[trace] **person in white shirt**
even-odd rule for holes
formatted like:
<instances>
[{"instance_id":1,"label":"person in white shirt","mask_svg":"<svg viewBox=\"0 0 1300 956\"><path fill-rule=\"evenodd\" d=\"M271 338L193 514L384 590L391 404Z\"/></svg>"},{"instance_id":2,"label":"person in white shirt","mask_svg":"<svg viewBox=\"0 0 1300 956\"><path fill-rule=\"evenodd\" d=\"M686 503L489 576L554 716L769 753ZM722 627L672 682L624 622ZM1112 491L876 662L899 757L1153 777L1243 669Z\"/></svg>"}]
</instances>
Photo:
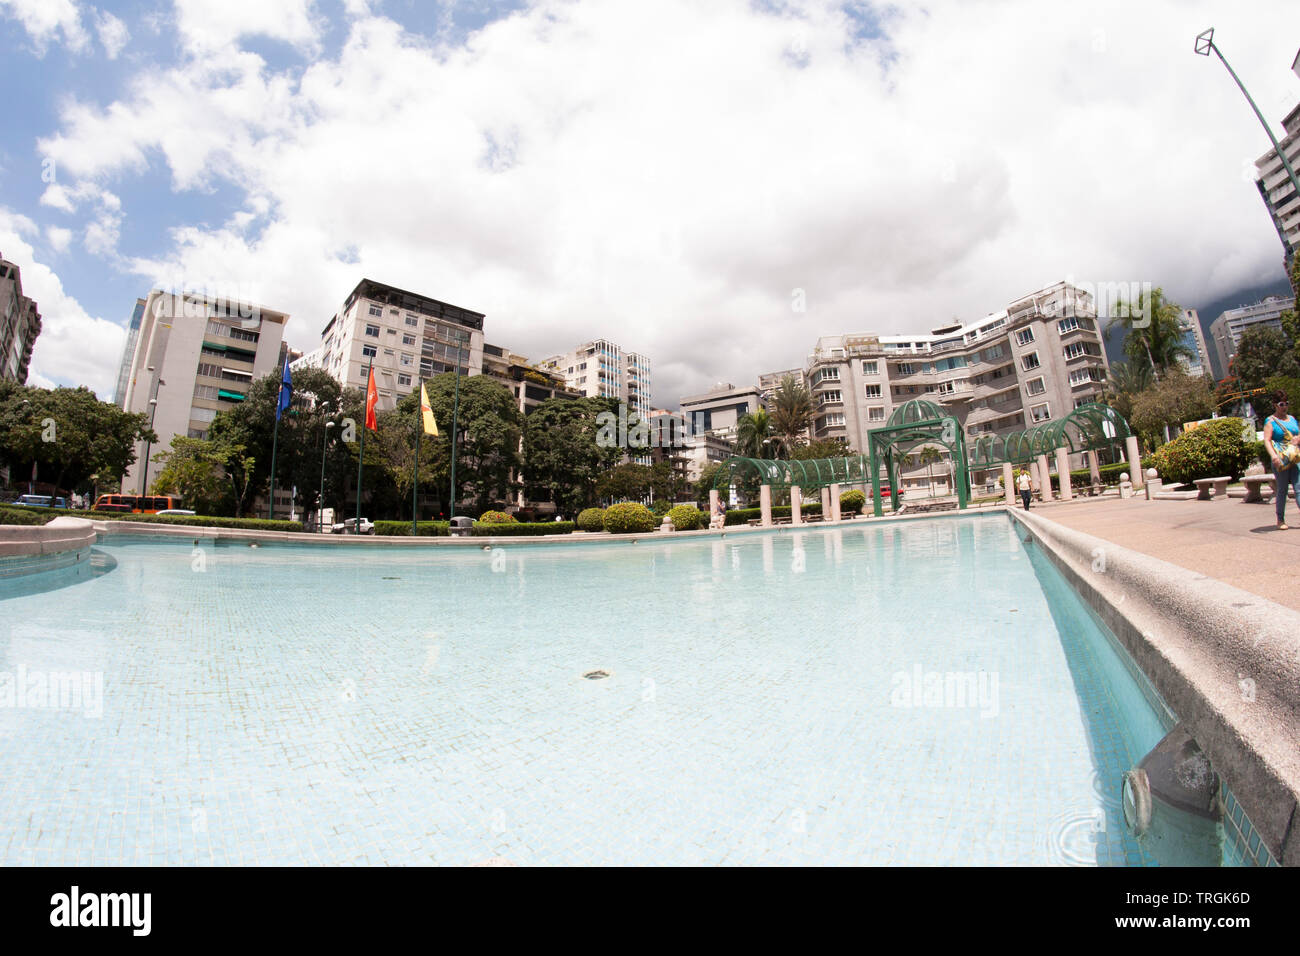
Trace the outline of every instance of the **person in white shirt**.
<instances>
[{"instance_id":1,"label":"person in white shirt","mask_svg":"<svg viewBox=\"0 0 1300 956\"><path fill-rule=\"evenodd\" d=\"M1027 471L1022 471L1017 480L1017 485L1023 504L1025 510L1029 511L1032 491L1032 484L1029 475Z\"/></svg>"}]
</instances>

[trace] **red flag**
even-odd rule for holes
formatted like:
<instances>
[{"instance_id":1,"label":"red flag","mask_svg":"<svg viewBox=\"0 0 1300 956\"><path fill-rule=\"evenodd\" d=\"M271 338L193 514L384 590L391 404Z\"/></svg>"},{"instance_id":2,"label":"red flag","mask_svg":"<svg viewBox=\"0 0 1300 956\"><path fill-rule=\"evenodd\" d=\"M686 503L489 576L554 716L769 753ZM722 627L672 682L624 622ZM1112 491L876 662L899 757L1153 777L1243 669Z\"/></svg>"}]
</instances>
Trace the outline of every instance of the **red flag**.
<instances>
[{"instance_id":1,"label":"red flag","mask_svg":"<svg viewBox=\"0 0 1300 956\"><path fill-rule=\"evenodd\" d=\"M378 401L378 394L374 378L372 366L369 372L369 378L367 392L366 404L365 427L371 430L377 430L376 408Z\"/></svg>"}]
</instances>

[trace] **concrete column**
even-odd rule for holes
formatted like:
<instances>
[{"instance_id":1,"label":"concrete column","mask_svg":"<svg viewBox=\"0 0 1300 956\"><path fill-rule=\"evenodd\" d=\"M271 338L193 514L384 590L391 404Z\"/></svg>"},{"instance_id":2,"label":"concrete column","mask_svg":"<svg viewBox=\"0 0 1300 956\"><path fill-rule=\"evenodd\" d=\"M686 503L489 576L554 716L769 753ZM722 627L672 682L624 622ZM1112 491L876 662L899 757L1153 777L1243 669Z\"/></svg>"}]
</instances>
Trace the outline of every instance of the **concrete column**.
<instances>
[{"instance_id":1,"label":"concrete column","mask_svg":"<svg viewBox=\"0 0 1300 956\"><path fill-rule=\"evenodd\" d=\"M709 527L712 528L716 520L717 511L719 503L719 492L715 489L709 490Z\"/></svg>"},{"instance_id":2,"label":"concrete column","mask_svg":"<svg viewBox=\"0 0 1300 956\"><path fill-rule=\"evenodd\" d=\"M1050 478L1050 472L1047 458L1045 454L1037 456L1041 487L1041 498L1043 502L1048 502L1053 500Z\"/></svg>"},{"instance_id":3,"label":"concrete column","mask_svg":"<svg viewBox=\"0 0 1300 956\"><path fill-rule=\"evenodd\" d=\"M792 485L790 489L791 503L791 522L793 528L802 525L801 511L802 505L802 493L799 486Z\"/></svg>"},{"instance_id":4,"label":"concrete column","mask_svg":"<svg viewBox=\"0 0 1300 956\"><path fill-rule=\"evenodd\" d=\"M830 493L829 488L824 487L821 489L822 519L823 522L830 520L831 514Z\"/></svg>"},{"instance_id":5,"label":"concrete column","mask_svg":"<svg viewBox=\"0 0 1300 956\"><path fill-rule=\"evenodd\" d=\"M1101 481L1098 452L1094 451L1086 452L1088 458L1091 482L1095 485L1100 485Z\"/></svg>"},{"instance_id":6,"label":"concrete column","mask_svg":"<svg viewBox=\"0 0 1300 956\"><path fill-rule=\"evenodd\" d=\"M760 486L760 501L761 523L761 527L772 527L771 487L768 483Z\"/></svg>"},{"instance_id":7,"label":"concrete column","mask_svg":"<svg viewBox=\"0 0 1300 956\"><path fill-rule=\"evenodd\" d=\"M1129 436L1125 442L1130 478L1135 486L1142 486L1146 480L1142 470L1142 466L1140 458L1138 441L1137 437Z\"/></svg>"},{"instance_id":8,"label":"concrete column","mask_svg":"<svg viewBox=\"0 0 1300 956\"><path fill-rule=\"evenodd\" d=\"M1056 466L1060 484L1060 498L1064 501L1072 500L1072 492L1068 450L1064 447L1059 447L1055 450Z\"/></svg>"},{"instance_id":9,"label":"concrete column","mask_svg":"<svg viewBox=\"0 0 1300 956\"><path fill-rule=\"evenodd\" d=\"M840 501L841 487L839 483L833 483L830 487L829 492L831 508L831 520L838 522L841 520L841 506Z\"/></svg>"},{"instance_id":10,"label":"concrete column","mask_svg":"<svg viewBox=\"0 0 1300 956\"><path fill-rule=\"evenodd\" d=\"M1006 505L1014 507L1016 491L1014 487L1013 466L1008 462L1002 463L1002 478L1004 489L1004 496Z\"/></svg>"}]
</instances>

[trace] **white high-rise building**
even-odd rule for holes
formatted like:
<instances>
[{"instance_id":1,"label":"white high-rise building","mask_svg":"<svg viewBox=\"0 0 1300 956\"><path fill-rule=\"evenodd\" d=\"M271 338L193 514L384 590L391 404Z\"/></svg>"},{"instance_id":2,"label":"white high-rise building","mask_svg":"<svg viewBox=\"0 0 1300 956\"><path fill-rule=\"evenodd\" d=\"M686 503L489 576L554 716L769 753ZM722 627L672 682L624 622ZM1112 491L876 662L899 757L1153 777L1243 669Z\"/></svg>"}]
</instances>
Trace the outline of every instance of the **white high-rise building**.
<instances>
[{"instance_id":1,"label":"white high-rise building","mask_svg":"<svg viewBox=\"0 0 1300 956\"><path fill-rule=\"evenodd\" d=\"M651 365L648 358L638 353L624 351L617 345L602 338L580 345L571 351L543 359L536 364L539 369L553 372L563 378L568 387L590 397L610 397L627 405L629 418L636 416L648 417L652 407Z\"/></svg>"},{"instance_id":2,"label":"white high-rise building","mask_svg":"<svg viewBox=\"0 0 1300 956\"><path fill-rule=\"evenodd\" d=\"M1228 377L1231 363L1243 335L1249 328L1260 327L1281 330L1281 313L1295 307L1295 297L1268 296L1259 303L1223 312L1210 326L1211 337L1222 377Z\"/></svg>"},{"instance_id":3,"label":"white high-rise building","mask_svg":"<svg viewBox=\"0 0 1300 956\"><path fill-rule=\"evenodd\" d=\"M250 303L195 293L170 293L154 290L142 303L137 302L138 326L127 341L117 399L123 410L147 414L160 440L147 449L150 455L169 448L175 435L203 438L217 413L244 401L252 381L277 371L287 314ZM145 493L145 444L137 447L137 460L123 478L122 490L127 493ZM150 461L148 474L151 481L160 467Z\"/></svg>"},{"instance_id":4,"label":"white high-rise building","mask_svg":"<svg viewBox=\"0 0 1300 956\"><path fill-rule=\"evenodd\" d=\"M481 374L483 366L483 314L367 279L362 279L322 330L320 347L299 360L305 365L323 368L345 387L367 388L367 371L373 358L380 410L394 408L399 400L417 387L418 380L454 370L458 364L464 376Z\"/></svg>"},{"instance_id":5,"label":"white high-rise building","mask_svg":"<svg viewBox=\"0 0 1300 956\"><path fill-rule=\"evenodd\" d=\"M1300 245L1300 199L1277 150L1271 149L1256 161L1257 186L1282 242L1286 261L1290 263ZM1300 103L1283 120L1285 135L1279 144L1292 168L1300 176Z\"/></svg>"}]
</instances>

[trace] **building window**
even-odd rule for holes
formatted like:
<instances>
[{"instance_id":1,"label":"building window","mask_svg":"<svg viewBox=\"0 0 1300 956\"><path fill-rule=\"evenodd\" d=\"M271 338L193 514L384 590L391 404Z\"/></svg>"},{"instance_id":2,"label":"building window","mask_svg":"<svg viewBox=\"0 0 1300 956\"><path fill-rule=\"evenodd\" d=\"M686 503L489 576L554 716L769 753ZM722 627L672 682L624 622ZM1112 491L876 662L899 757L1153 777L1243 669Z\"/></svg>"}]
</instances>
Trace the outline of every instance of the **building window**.
<instances>
[{"instance_id":1,"label":"building window","mask_svg":"<svg viewBox=\"0 0 1300 956\"><path fill-rule=\"evenodd\" d=\"M367 324L365 328L365 335L369 337L378 338L380 334L380 330L379 326Z\"/></svg>"},{"instance_id":2,"label":"building window","mask_svg":"<svg viewBox=\"0 0 1300 956\"><path fill-rule=\"evenodd\" d=\"M206 422L210 422L214 420L216 414L216 410L207 408L196 407L192 407L190 417L191 421Z\"/></svg>"},{"instance_id":3,"label":"building window","mask_svg":"<svg viewBox=\"0 0 1300 956\"><path fill-rule=\"evenodd\" d=\"M1051 419L1049 404L1045 403L1030 407L1031 416L1033 423L1039 423L1047 421Z\"/></svg>"},{"instance_id":4,"label":"building window","mask_svg":"<svg viewBox=\"0 0 1300 956\"><path fill-rule=\"evenodd\" d=\"M411 355L403 353L400 358L400 364L403 366L411 366L413 358Z\"/></svg>"},{"instance_id":5,"label":"building window","mask_svg":"<svg viewBox=\"0 0 1300 956\"><path fill-rule=\"evenodd\" d=\"M842 403L842 397L841 390L829 390L821 394L819 402L823 405L835 403Z\"/></svg>"},{"instance_id":6,"label":"building window","mask_svg":"<svg viewBox=\"0 0 1300 956\"><path fill-rule=\"evenodd\" d=\"M402 344L406 346L412 346L416 344L416 338L412 335L408 334L404 334L402 340Z\"/></svg>"},{"instance_id":7,"label":"building window","mask_svg":"<svg viewBox=\"0 0 1300 956\"><path fill-rule=\"evenodd\" d=\"M880 399L882 392L882 386L879 384L867 384L865 387L865 397L869 399Z\"/></svg>"},{"instance_id":8,"label":"building window","mask_svg":"<svg viewBox=\"0 0 1300 956\"><path fill-rule=\"evenodd\" d=\"M862 374L868 376L873 376L878 375L878 362L874 360L870 361L864 361L862 365Z\"/></svg>"},{"instance_id":9,"label":"building window","mask_svg":"<svg viewBox=\"0 0 1300 956\"><path fill-rule=\"evenodd\" d=\"M418 317L410 314L405 314L405 324L410 327L418 327L419 323Z\"/></svg>"},{"instance_id":10,"label":"building window","mask_svg":"<svg viewBox=\"0 0 1300 956\"><path fill-rule=\"evenodd\" d=\"M1079 322L1077 317L1068 317L1058 321L1058 332L1063 335L1079 328Z\"/></svg>"},{"instance_id":11,"label":"building window","mask_svg":"<svg viewBox=\"0 0 1300 956\"><path fill-rule=\"evenodd\" d=\"M986 349L983 353L984 361L991 362L1005 355L1003 345L999 344Z\"/></svg>"},{"instance_id":12,"label":"building window","mask_svg":"<svg viewBox=\"0 0 1300 956\"><path fill-rule=\"evenodd\" d=\"M918 370L916 365L912 363L900 363L898 366L898 373L902 376L909 376L915 374Z\"/></svg>"},{"instance_id":13,"label":"building window","mask_svg":"<svg viewBox=\"0 0 1300 956\"><path fill-rule=\"evenodd\" d=\"M218 389L214 386L200 385L196 385L194 392L194 398L199 399L216 401L218 397Z\"/></svg>"},{"instance_id":14,"label":"building window","mask_svg":"<svg viewBox=\"0 0 1300 956\"><path fill-rule=\"evenodd\" d=\"M363 346L362 351L363 357L367 357L374 358L377 354L377 349L372 346Z\"/></svg>"},{"instance_id":15,"label":"building window","mask_svg":"<svg viewBox=\"0 0 1300 956\"><path fill-rule=\"evenodd\" d=\"M1036 351L1026 354L1022 359L1022 367L1027 371L1040 367L1040 361Z\"/></svg>"},{"instance_id":16,"label":"building window","mask_svg":"<svg viewBox=\"0 0 1300 956\"><path fill-rule=\"evenodd\" d=\"M369 315L377 317L382 316L382 308L377 305L371 304L368 309Z\"/></svg>"},{"instance_id":17,"label":"building window","mask_svg":"<svg viewBox=\"0 0 1300 956\"><path fill-rule=\"evenodd\" d=\"M411 384L411 376L406 374L398 374L397 381L399 386L409 387Z\"/></svg>"},{"instance_id":18,"label":"building window","mask_svg":"<svg viewBox=\"0 0 1300 956\"><path fill-rule=\"evenodd\" d=\"M1074 408L1078 408L1084 405L1092 403L1096 401L1096 396L1092 394L1088 394L1075 399L1074 404Z\"/></svg>"},{"instance_id":19,"label":"building window","mask_svg":"<svg viewBox=\"0 0 1300 956\"><path fill-rule=\"evenodd\" d=\"M1042 394L1046 391L1045 383L1043 378L1039 377L1028 382L1026 388L1028 394L1032 396Z\"/></svg>"},{"instance_id":20,"label":"building window","mask_svg":"<svg viewBox=\"0 0 1300 956\"><path fill-rule=\"evenodd\" d=\"M873 422L885 421L885 410L883 406L873 406L868 408L868 421Z\"/></svg>"},{"instance_id":21,"label":"building window","mask_svg":"<svg viewBox=\"0 0 1300 956\"><path fill-rule=\"evenodd\" d=\"M1016 340L1019 345L1024 346L1033 343L1035 339L1033 328L1026 328L1016 332Z\"/></svg>"},{"instance_id":22,"label":"building window","mask_svg":"<svg viewBox=\"0 0 1300 956\"><path fill-rule=\"evenodd\" d=\"M1095 343L1085 342L1074 342L1064 348L1064 355L1067 360L1071 360L1086 355L1100 355L1099 347Z\"/></svg>"}]
</instances>

